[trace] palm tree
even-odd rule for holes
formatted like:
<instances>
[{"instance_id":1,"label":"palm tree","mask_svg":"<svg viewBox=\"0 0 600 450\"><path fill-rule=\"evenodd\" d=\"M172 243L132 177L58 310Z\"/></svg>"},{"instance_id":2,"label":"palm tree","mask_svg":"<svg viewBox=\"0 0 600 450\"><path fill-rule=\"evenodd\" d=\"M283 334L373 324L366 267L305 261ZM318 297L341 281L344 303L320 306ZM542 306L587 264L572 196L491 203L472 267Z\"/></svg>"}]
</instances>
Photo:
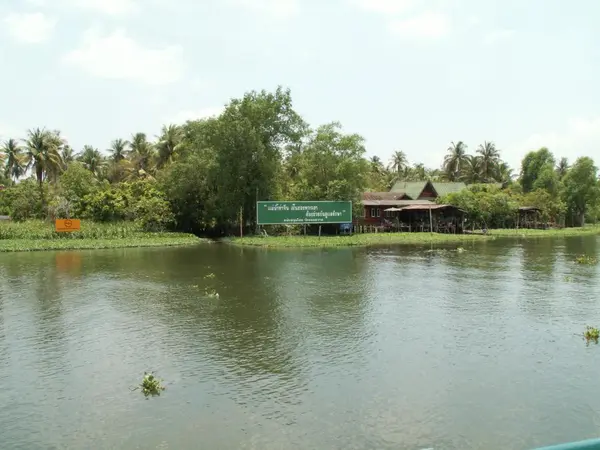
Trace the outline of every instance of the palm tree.
<instances>
[{"instance_id":1,"label":"palm tree","mask_svg":"<svg viewBox=\"0 0 600 450\"><path fill-rule=\"evenodd\" d=\"M380 157L376 156L374 156L370 158L370 162L371 170L376 173L380 173L383 171L384 167Z\"/></svg>"},{"instance_id":2,"label":"palm tree","mask_svg":"<svg viewBox=\"0 0 600 450\"><path fill-rule=\"evenodd\" d=\"M25 173L24 160L24 156L22 153L22 149L16 139L9 139L4 144L2 148L3 153L0 157L0 159L5 159L6 163L5 168L5 175L7 178L11 178L15 181Z\"/></svg>"},{"instance_id":3,"label":"palm tree","mask_svg":"<svg viewBox=\"0 0 600 450\"><path fill-rule=\"evenodd\" d=\"M40 186L46 178L56 174L60 171L62 160L59 152L62 145L62 141L58 135L45 129L36 128L27 132L28 136L24 141L25 145L26 171L32 169Z\"/></svg>"},{"instance_id":4,"label":"palm tree","mask_svg":"<svg viewBox=\"0 0 600 450\"><path fill-rule=\"evenodd\" d=\"M443 166L444 171L446 174L446 178L450 181L456 181L460 178L464 168L468 164L469 158L467 154L467 147L462 140L456 143L452 142L448 149L448 153L444 159Z\"/></svg>"},{"instance_id":5,"label":"palm tree","mask_svg":"<svg viewBox=\"0 0 600 450\"><path fill-rule=\"evenodd\" d=\"M501 162L496 166L495 180L505 185L511 182L514 176L512 168L505 162Z\"/></svg>"},{"instance_id":6,"label":"palm tree","mask_svg":"<svg viewBox=\"0 0 600 450\"><path fill-rule=\"evenodd\" d=\"M152 144L147 141L146 134L141 132L134 135L129 145L130 149L129 154L136 171L141 175L147 174L152 169L152 163L154 155L154 150Z\"/></svg>"},{"instance_id":7,"label":"palm tree","mask_svg":"<svg viewBox=\"0 0 600 450\"><path fill-rule=\"evenodd\" d=\"M556 167L556 172L559 178L559 180L562 180L570 168L567 157L562 157L558 163Z\"/></svg>"},{"instance_id":8,"label":"palm tree","mask_svg":"<svg viewBox=\"0 0 600 450\"><path fill-rule=\"evenodd\" d=\"M69 164L73 162L75 160L75 156L76 156L72 148L68 145L64 145L61 152L62 165L62 169L63 171L67 169Z\"/></svg>"},{"instance_id":9,"label":"palm tree","mask_svg":"<svg viewBox=\"0 0 600 450\"><path fill-rule=\"evenodd\" d=\"M80 162L82 162L85 168L92 172L94 175L98 176L104 164L104 159L102 155L99 150L89 145L85 145L81 154L78 158Z\"/></svg>"},{"instance_id":10,"label":"palm tree","mask_svg":"<svg viewBox=\"0 0 600 450\"><path fill-rule=\"evenodd\" d=\"M163 126L156 146L158 152L157 159L157 168L161 168L170 163L171 163L176 156L177 152L181 147L183 139L183 128L177 125Z\"/></svg>"},{"instance_id":11,"label":"palm tree","mask_svg":"<svg viewBox=\"0 0 600 450\"><path fill-rule=\"evenodd\" d=\"M480 161L481 179L485 182L491 182L494 178L497 166L500 160L499 152L493 142L484 141L484 143L479 145L477 152L480 156Z\"/></svg>"},{"instance_id":12,"label":"palm tree","mask_svg":"<svg viewBox=\"0 0 600 450\"><path fill-rule=\"evenodd\" d=\"M400 151L395 151L392 157L390 166L396 173L400 175L408 165L408 161L405 152L398 150Z\"/></svg>"},{"instance_id":13,"label":"palm tree","mask_svg":"<svg viewBox=\"0 0 600 450\"><path fill-rule=\"evenodd\" d=\"M115 163L117 163L125 159L126 159L127 147L130 143L126 140L118 138L112 141L109 151L110 153L110 160Z\"/></svg>"},{"instance_id":14,"label":"palm tree","mask_svg":"<svg viewBox=\"0 0 600 450\"><path fill-rule=\"evenodd\" d=\"M482 156L471 156L467 155L460 175L460 180L468 184L480 183L483 181L482 176Z\"/></svg>"}]
</instances>

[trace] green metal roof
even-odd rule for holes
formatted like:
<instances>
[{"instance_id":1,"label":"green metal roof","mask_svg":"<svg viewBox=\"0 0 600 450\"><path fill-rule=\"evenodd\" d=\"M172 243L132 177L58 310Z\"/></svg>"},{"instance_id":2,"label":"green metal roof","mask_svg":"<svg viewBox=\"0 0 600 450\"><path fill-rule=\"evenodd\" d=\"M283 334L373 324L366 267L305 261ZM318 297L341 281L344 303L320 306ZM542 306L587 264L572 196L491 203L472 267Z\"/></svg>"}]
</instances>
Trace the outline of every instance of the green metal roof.
<instances>
[{"instance_id":1,"label":"green metal roof","mask_svg":"<svg viewBox=\"0 0 600 450\"><path fill-rule=\"evenodd\" d=\"M435 190L440 197L446 195L457 192L461 191L467 187L465 183L461 182L431 182Z\"/></svg>"},{"instance_id":2,"label":"green metal roof","mask_svg":"<svg viewBox=\"0 0 600 450\"><path fill-rule=\"evenodd\" d=\"M397 181L393 186L390 192L403 192L412 199L417 199L420 194L423 190L427 182L425 181L411 182L413 181Z\"/></svg>"},{"instance_id":3,"label":"green metal roof","mask_svg":"<svg viewBox=\"0 0 600 450\"><path fill-rule=\"evenodd\" d=\"M417 199L427 184L427 181L397 181L389 192L403 192L412 199ZM431 183L438 196L442 196L459 191L466 188L466 184L462 182L432 182Z\"/></svg>"}]
</instances>

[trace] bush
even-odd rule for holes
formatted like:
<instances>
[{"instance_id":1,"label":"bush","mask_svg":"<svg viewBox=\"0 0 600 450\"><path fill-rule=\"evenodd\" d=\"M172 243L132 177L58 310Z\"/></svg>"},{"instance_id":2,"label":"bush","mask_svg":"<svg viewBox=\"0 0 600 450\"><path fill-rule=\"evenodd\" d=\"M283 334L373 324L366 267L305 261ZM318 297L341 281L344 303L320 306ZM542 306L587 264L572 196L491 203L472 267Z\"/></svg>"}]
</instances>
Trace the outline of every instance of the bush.
<instances>
[{"instance_id":1,"label":"bush","mask_svg":"<svg viewBox=\"0 0 600 450\"><path fill-rule=\"evenodd\" d=\"M44 218L45 214L40 195L40 187L36 180L32 179L26 179L12 186L0 191L0 205L3 214L9 214L14 221L22 221L34 218ZM45 196L47 196L48 188L46 184L42 184L42 188Z\"/></svg>"},{"instance_id":2,"label":"bush","mask_svg":"<svg viewBox=\"0 0 600 450\"><path fill-rule=\"evenodd\" d=\"M142 230L152 232L164 231L169 228L174 224L174 216L170 208L170 204L162 198L158 197L144 197L139 200L135 206L135 221Z\"/></svg>"}]
</instances>

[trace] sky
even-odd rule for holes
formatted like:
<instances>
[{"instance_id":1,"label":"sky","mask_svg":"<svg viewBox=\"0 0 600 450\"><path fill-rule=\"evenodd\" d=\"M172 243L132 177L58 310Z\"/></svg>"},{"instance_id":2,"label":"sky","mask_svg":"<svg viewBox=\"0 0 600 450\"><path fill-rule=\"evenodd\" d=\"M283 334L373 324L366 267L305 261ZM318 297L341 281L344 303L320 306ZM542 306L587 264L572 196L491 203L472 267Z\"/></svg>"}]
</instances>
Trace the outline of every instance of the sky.
<instances>
[{"instance_id":1,"label":"sky","mask_svg":"<svg viewBox=\"0 0 600 450\"><path fill-rule=\"evenodd\" d=\"M252 90L274 90L280 85L291 89L294 107L313 127L338 120L345 132L361 134L366 140L367 154L388 161L395 150L403 150L411 163L421 162L431 168L439 167L451 141L464 141L472 153L484 141L494 142L507 162L517 170L525 153L545 145L558 157L600 157L600 0L527 0L1 0L0 5L0 139L25 137L27 129L38 127L60 130L76 150L88 144L105 151L113 138L127 138L139 130L154 138L164 124L216 115L228 101Z\"/></svg>"}]
</instances>

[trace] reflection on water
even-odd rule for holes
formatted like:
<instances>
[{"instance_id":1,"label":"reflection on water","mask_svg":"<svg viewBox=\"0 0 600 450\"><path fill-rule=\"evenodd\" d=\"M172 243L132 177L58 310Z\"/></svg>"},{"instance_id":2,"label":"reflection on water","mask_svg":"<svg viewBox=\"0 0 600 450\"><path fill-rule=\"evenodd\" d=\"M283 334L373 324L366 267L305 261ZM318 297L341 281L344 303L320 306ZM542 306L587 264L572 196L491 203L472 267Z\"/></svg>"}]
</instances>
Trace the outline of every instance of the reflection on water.
<instances>
[{"instance_id":1,"label":"reflection on water","mask_svg":"<svg viewBox=\"0 0 600 450\"><path fill-rule=\"evenodd\" d=\"M538 445L600 436L595 369L600 359L600 346L586 347L580 335L586 324L600 325L598 267L573 264L578 253L598 254L598 240L589 237L564 240L498 241L466 245L463 253L454 249L410 248L271 251L211 245L198 248L138 249L0 255L0 417L2 448L92 448L387 449L443 448L448 449L527 449ZM131 390L145 370L154 370L167 381L167 391L159 398L147 400ZM206 288L216 289L219 298L207 298Z\"/></svg>"}]
</instances>

